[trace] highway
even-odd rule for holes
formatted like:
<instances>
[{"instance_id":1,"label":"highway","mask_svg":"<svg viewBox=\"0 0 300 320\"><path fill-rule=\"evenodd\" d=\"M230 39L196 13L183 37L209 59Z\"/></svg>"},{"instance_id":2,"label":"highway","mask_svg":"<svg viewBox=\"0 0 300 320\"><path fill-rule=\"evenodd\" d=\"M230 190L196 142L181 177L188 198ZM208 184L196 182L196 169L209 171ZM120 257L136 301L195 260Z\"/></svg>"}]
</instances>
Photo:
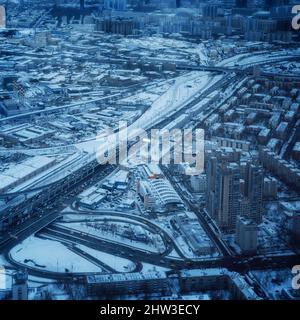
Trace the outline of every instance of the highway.
<instances>
[{"instance_id":1,"label":"highway","mask_svg":"<svg viewBox=\"0 0 300 320\"><path fill-rule=\"evenodd\" d=\"M13 232L9 232L7 236L2 237L0 240L0 249L1 253L10 251L9 250L13 247L31 235L41 230L46 226L50 224L57 219L61 214L57 211L53 212L50 212L41 216L38 216L32 219L27 221L21 225L21 228L16 227Z\"/></svg>"},{"instance_id":2,"label":"highway","mask_svg":"<svg viewBox=\"0 0 300 320\"><path fill-rule=\"evenodd\" d=\"M232 271L237 271L243 274L250 270L272 268L272 269L290 267L299 263L299 257L289 254L283 254L274 256L232 257L224 257L209 259L195 261L190 259L177 259L168 257L163 254L159 254L151 253L124 245L119 243L113 243L106 239L100 239L87 233L66 228L60 230L56 230L57 228L50 227L40 231L36 236L44 237L56 240L66 244L71 248L77 244L81 244L93 249L109 253L114 255L132 260L136 265L136 270L141 270L141 263L144 262L172 269L182 269L186 268L191 269L224 267ZM70 280L76 277L83 276L90 273L71 273L73 272L58 273L31 267L28 267L29 274L49 278L61 280ZM6 257L10 264L19 267L24 265L13 260L7 251ZM84 258L86 253L80 252ZM102 264L103 272L105 272L105 268ZM88 260L91 257L87 256Z\"/></svg>"},{"instance_id":3,"label":"highway","mask_svg":"<svg viewBox=\"0 0 300 320\"><path fill-rule=\"evenodd\" d=\"M289 56L291 57L285 56L281 56L277 57L272 58L274 59L269 59L267 63L262 61L263 62L258 62L254 64L235 65L234 67L228 66L218 66L196 65L178 65L177 68L178 70L193 71L205 71L221 73L234 73L238 75L250 76L254 76L254 68L252 67L283 61L299 61L300 56ZM300 75L296 74L287 74L283 73L273 72L262 71L259 75L263 77L273 78L276 77L280 77L293 79L293 81L300 81Z\"/></svg>"},{"instance_id":4,"label":"highway","mask_svg":"<svg viewBox=\"0 0 300 320\"><path fill-rule=\"evenodd\" d=\"M131 248L122 244L111 243L109 240L100 240L89 234L80 233L69 230L58 230L56 226L46 227L59 217L59 210L48 213L36 218L36 221L30 220L29 224L24 223L10 235L2 240L0 244L0 250L4 251L9 262L16 266L21 266L10 258L9 251L11 248L29 236L38 233L38 235L55 237L68 244L73 244L80 243L90 247L118 255L124 255L128 257L137 263L141 261L174 269L181 268L198 268L225 267L231 270L243 273L250 269L290 267L294 264L299 264L299 259L296 255L282 254L269 257L261 256L257 256L249 258L245 257L233 256L230 250L219 238L212 229L198 208L184 199L187 206L190 210L196 212L200 220L202 226L223 256L219 258L209 259L198 261L193 261L184 257L181 252L167 232L161 229L156 229L159 234L164 238L168 246L167 252L170 252L171 248L175 248L181 259L173 259L169 257L165 253L162 255L144 252L135 248ZM208 87L191 101L184 105L177 112L172 112L164 119L153 124L153 126L163 127L169 122L171 117L176 117L180 115L214 91L220 89L240 77L235 75L229 76L227 68L227 73L216 83ZM42 270L34 270L30 267L29 274L58 279L70 279L76 275L69 273L53 273ZM157 225L142 217L133 216L132 219L138 222L146 225L150 228L158 228ZM116 217L121 213L108 212L108 214ZM115 98L116 94L110 97L107 96L102 99ZM180 192L177 185L173 183L175 189ZM172 181L170 174L166 173L167 177ZM90 102L80 102L79 106ZM70 186L68 193L75 187ZM58 108L68 108L68 106L62 106ZM37 114L42 111L36 111ZM92 212L86 212L87 215Z\"/></svg>"},{"instance_id":5,"label":"highway","mask_svg":"<svg viewBox=\"0 0 300 320\"><path fill-rule=\"evenodd\" d=\"M144 262L172 269L225 267L233 271L237 271L243 273L249 270L270 268L274 269L282 267L289 267L299 262L299 257L295 255L287 253L279 254L275 256L268 256L260 255L251 257L237 256L226 254L227 249L225 245L224 251L225 255L218 258L208 258L200 260L193 260L183 256L173 239L169 236L167 232L160 228L155 224L147 219L133 215L127 215L121 212L117 212L105 210L99 212L89 211L78 211L77 214L83 215L87 216L86 220L81 218L77 221L87 221L92 215L99 215L99 219L109 216L122 220L131 218L133 223L142 223L149 228L156 228L156 232L162 236L167 247L166 251L162 253L158 253L148 252L134 247L103 238L96 237L88 233L55 224L44 228L59 217L59 214L46 216L42 219L48 219L44 221L39 220L38 223L28 226L29 229L14 233L15 237L11 238L10 241L2 244L1 249L5 247L6 257L10 264L19 267L23 264L18 263L11 258L9 254L10 249L22 240L34 233L39 237L44 237L56 240L66 244L69 248L76 250L76 244L81 244L91 248L112 254L121 257L125 257L133 261L136 265L136 270L141 270L142 266L141 263ZM30 267L29 273L37 276L55 279L62 279L69 280L81 274L63 273L55 273ZM172 258L168 256L174 247L181 258ZM218 243L218 249L222 248L223 243ZM76 214L72 211L65 214ZM103 271L108 269L102 265ZM97 218L93 217L93 221L97 221ZM84 256L84 252L78 252ZM87 256L88 260L93 258ZM100 267L101 262L97 261Z\"/></svg>"},{"instance_id":6,"label":"highway","mask_svg":"<svg viewBox=\"0 0 300 320\"><path fill-rule=\"evenodd\" d=\"M19 119L23 119L27 117L31 117L35 115L50 114L70 109L81 106L85 106L91 104L99 102L104 102L111 99L115 98L119 98L121 99L126 97L133 96L142 91L146 88L149 89L154 88L159 85L172 82L169 78L168 80L164 80L156 82L152 84L139 84L128 88L131 89L127 92L120 91L122 92L106 95L103 96L103 97L81 101L59 106L53 106L48 108L31 111L25 112L20 114L9 116L4 118L0 118L0 123L7 123L11 121L15 121Z\"/></svg>"},{"instance_id":7,"label":"highway","mask_svg":"<svg viewBox=\"0 0 300 320\"><path fill-rule=\"evenodd\" d=\"M101 215L106 217L108 216L114 218L118 218L117 221L124 221L124 219L128 220L137 225L142 224L145 228L150 230L153 233L160 235L166 247L166 251L163 253L166 255L170 254L173 249L174 248L179 256L183 259L186 259L182 251L174 241L167 231L165 231L162 227L148 219L141 216L136 215L123 212L114 211L114 210L105 209L101 211L91 211L83 210L77 211L77 214L82 214L87 215L87 218L92 215ZM66 212L66 214L74 214L74 212ZM94 221L97 221L97 218L94 218Z\"/></svg>"},{"instance_id":8,"label":"highway","mask_svg":"<svg viewBox=\"0 0 300 320\"><path fill-rule=\"evenodd\" d=\"M109 174L108 172L108 168L115 168L112 166L98 166L98 171L93 172L93 175L88 175L83 179L78 179L74 184L69 184L67 189L63 189L59 194L55 193L51 195L45 197L45 192L38 196L38 200L42 201L39 205L39 208L33 210L35 214L31 216L23 222L6 231L1 234L0 241L0 250L4 248L6 243L16 237L16 231L19 241L23 240L28 236L23 235L22 231L26 231L29 225L32 227L32 235L40 229L36 229L36 223L40 220L43 227L47 226L50 222L44 219L47 215L59 212L63 209L63 205L69 200L73 201L75 195L81 192L90 185L95 183L96 179L100 179ZM29 205L32 200L33 199L29 199ZM45 199L43 201L42 195Z\"/></svg>"}]
</instances>

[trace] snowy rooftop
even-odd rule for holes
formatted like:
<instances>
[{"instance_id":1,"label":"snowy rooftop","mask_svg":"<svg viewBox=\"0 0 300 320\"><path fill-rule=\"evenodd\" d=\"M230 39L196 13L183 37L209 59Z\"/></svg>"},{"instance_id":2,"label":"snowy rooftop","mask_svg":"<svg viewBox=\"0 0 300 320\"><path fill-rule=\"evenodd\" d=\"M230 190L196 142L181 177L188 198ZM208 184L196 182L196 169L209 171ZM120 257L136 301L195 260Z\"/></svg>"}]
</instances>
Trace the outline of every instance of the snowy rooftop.
<instances>
[{"instance_id":1,"label":"snowy rooftop","mask_svg":"<svg viewBox=\"0 0 300 320\"><path fill-rule=\"evenodd\" d=\"M300 152L300 142L296 142L294 147L293 150L295 152Z\"/></svg>"},{"instance_id":2,"label":"snowy rooftop","mask_svg":"<svg viewBox=\"0 0 300 320\"><path fill-rule=\"evenodd\" d=\"M37 157L30 158L23 162L15 165L7 170L0 173L0 190L5 190L10 187L17 184L20 180L33 175L38 171L55 162L55 159L44 156L35 156Z\"/></svg>"},{"instance_id":3,"label":"snowy rooftop","mask_svg":"<svg viewBox=\"0 0 300 320\"><path fill-rule=\"evenodd\" d=\"M166 278L166 274L163 272L158 271L154 272L143 273L135 272L137 273L115 274L99 274L87 276L87 283L90 284L106 283L117 282L123 282L134 281L147 280L162 279Z\"/></svg>"}]
</instances>

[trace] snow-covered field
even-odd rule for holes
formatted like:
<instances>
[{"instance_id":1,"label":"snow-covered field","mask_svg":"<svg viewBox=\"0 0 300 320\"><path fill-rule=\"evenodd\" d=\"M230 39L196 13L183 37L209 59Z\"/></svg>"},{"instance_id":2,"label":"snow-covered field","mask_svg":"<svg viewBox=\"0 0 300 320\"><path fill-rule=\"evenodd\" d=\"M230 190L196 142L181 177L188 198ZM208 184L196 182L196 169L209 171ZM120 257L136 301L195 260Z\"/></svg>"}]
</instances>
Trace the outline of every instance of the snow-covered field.
<instances>
[{"instance_id":1,"label":"snow-covered field","mask_svg":"<svg viewBox=\"0 0 300 320\"><path fill-rule=\"evenodd\" d=\"M67 225L69 226L67 227L95 236L96 238L109 240L113 242L119 243L123 245L125 245L129 247L133 247L144 251L148 251L152 252L157 253L161 252L161 246L157 247L155 246L151 243L146 243L129 239L124 237L122 237L116 234L108 233L101 233L100 230L96 229L93 227L86 225L86 223L71 223Z\"/></svg>"},{"instance_id":2,"label":"snow-covered field","mask_svg":"<svg viewBox=\"0 0 300 320\"><path fill-rule=\"evenodd\" d=\"M79 273L84 272L101 272L102 270L98 267L85 259L72 252L58 241L47 240L41 239L31 236L13 248L10 252L12 259L26 266L35 268L41 270L45 270L55 272L66 272L66 271Z\"/></svg>"},{"instance_id":3,"label":"snow-covered field","mask_svg":"<svg viewBox=\"0 0 300 320\"><path fill-rule=\"evenodd\" d=\"M179 255L174 248L169 255L168 256L168 257L177 259L181 259Z\"/></svg>"},{"instance_id":4,"label":"snow-covered field","mask_svg":"<svg viewBox=\"0 0 300 320\"><path fill-rule=\"evenodd\" d=\"M135 95L128 97L125 98L121 100L119 100L119 103L126 103L124 104L131 103L137 103L141 102L144 104L152 104L159 96L160 95L148 92L142 92ZM166 90L168 89L167 87Z\"/></svg>"},{"instance_id":5,"label":"snow-covered field","mask_svg":"<svg viewBox=\"0 0 300 320\"><path fill-rule=\"evenodd\" d=\"M183 41L175 39L171 39L160 37L144 37L137 39L128 39L126 38L122 39L122 45L126 45L129 49L138 51L140 49L148 51L154 51L157 57L160 50L167 60L168 56L167 53L171 51L176 53L178 55L197 54L203 62L207 60L206 50L203 44L194 44L187 41ZM164 52L165 49L168 52Z\"/></svg>"},{"instance_id":6,"label":"snow-covered field","mask_svg":"<svg viewBox=\"0 0 300 320\"><path fill-rule=\"evenodd\" d=\"M91 255L114 269L118 272L129 272L135 269L135 264L131 261L127 259L116 256L100 251L93 249L83 245L77 245L77 247Z\"/></svg>"}]
</instances>

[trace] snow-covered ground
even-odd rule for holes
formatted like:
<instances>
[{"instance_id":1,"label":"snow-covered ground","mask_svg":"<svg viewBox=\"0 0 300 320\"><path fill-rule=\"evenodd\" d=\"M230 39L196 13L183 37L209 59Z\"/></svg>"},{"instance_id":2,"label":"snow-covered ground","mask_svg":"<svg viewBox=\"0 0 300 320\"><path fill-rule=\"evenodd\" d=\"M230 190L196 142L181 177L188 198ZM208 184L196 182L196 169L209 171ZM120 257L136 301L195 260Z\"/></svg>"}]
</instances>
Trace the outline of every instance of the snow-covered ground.
<instances>
[{"instance_id":1,"label":"snow-covered ground","mask_svg":"<svg viewBox=\"0 0 300 320\"><path fill-rule=\"evenodd\" d=\"M56 280L38 277L37 276L29 275L28 278L29 287L37 287L46 283L56 283Z\"/></svg>"},{"instance_id":2,"label":"snow-covered ground","mask_svg":"<svg viewBox=\"0 0 300 320\"><path fill-rule=\"evenodd\" d=\"M157 271L162 272L169 271L170 269L155 265L147 263L142 262L144 263L142 263L143 267L143 270L142 270L144 273L149 272Z\"/></svg>"},{"instance_id":3,"label":"snow-covered ground","mask_svg":"<svg viewBox=\"0 0 300 320\"><path fill-rule=\"evenodd\" d=\"M194 98L194 96L221 79L222 75L212 76L207 72L194 72L190 72L175 79L173 85L163 94L156 99L145 113L127 128L129 134L119 132L119 136L131 138L134 131L138 129L148 129L168 116L176 111L180 110L183 106ZM91 140L76 144L76 147L81 150L90 153L96 152L98 150L101 143L99 140Z\"/></svg>"},{"instance_id":4,"label":"snow-covered ground","mask_svg":"<svg viewBox=\"0 0 300 320\"><path fill-rule=\"evenodd\" d=\"M189 73L177 78L174 83L164 94L160 96L144 114L128 128L129 132L131 130L140 128L147 129L155 123L164 119L169 113L179 109L196 94L201 90L205 89L208 85L213 83L215 78L211 78L210 74L206 72L191 72Z\"/></svg>"},{"instance_id":5,"label":"snow-covered ground","mask_svg":"<svg viewBox=\"0 0 300 320\"><path fill-rule=\"evenodd\" d=\"M157 94L152 93L148 92L143 92L132 96L124 98L125 99L119 100L120 105L121 104L123 103L126 104L132 104L141 102L144 104L152 104L157 98L158 100L159 95ZM166 91L168 88L167 86Z\"/></svg>"},{"instance_id":6,"label":"snow-covered ground","mask_svg":"<svg viewBox=\"0 0 300 320\"><path fill-rule=\"evenodd\" d=\"M57 241L47 240L42 239L31 236L13 248L10 252L11 258L25 266L33 267L40 270L45 270L55 272L65 272L69 270L68 272L75 272L79 273L84 272L101 272L102 270L98 267L85 259L72 252L62 244Z\"/></svg>"},{"instance_id":7,"label":"snow-covered ground","mask_svg":"<svg viewBox=\"0 0 300 320\"><path fill-rule=\"evenodd\" d=\"M179 255L174 248L169 255L168 256L168 257L177 259L181 259Z\"/></svg>"},{"instance_id":8,"label":"snow-covered ground","mask_svg":"<svg viewBox=\"0 0 300 320\"><path fill-rule=\"evenodd\" d=\"M127 259L116 256L100 251L93 249L83 245L77 245L78 248L86 252L101 261L114 269L118 272L129 272L135 269L135 264L131 261Z\"/></svg>"},{"instance_id":9,"label":"snow-covered ground","mask_svg":"<svg viewBox=\"0 0 300 320\"><path fill-rule=\"evenodd\" d=\"M96 238L109 240L109 241L117 243L145 251L147 252L148 251L156 253L160 253L163 248L161 246L155 246L154 243L146 243L134 240L129 239L116 234L113 234L109 232L103 233L99 230L91 226L89 226L85 223L78 223L74 222L76 223L69 223L68 226L69 228L77 230L95 236Z\"/></svg>"},{"instance_id":10,"label":"snow-covered ground","mask_svg":"<svg viewBox=\"0 0 300 320\"><path fill-rule=\"evenodd\" d=\"M160 37L145 37L137 39L129 39L125 38L121 40L124 47L124 45L129 49L137 51L142 50L149 56L150 55L146 53L150 51L154 52L156 57L158 56L161 58L165 57L165 58L170 60L169 55L171 53L176 53L176 56L180 56L183 61L189 54L195 54L199 56L201 62L203 63L207 61L207 58L205 46L202 44L194 44L190 42L175 39L171 39ZM158 53L160 50L161 54Z\"/></svg>"}]
</instances>

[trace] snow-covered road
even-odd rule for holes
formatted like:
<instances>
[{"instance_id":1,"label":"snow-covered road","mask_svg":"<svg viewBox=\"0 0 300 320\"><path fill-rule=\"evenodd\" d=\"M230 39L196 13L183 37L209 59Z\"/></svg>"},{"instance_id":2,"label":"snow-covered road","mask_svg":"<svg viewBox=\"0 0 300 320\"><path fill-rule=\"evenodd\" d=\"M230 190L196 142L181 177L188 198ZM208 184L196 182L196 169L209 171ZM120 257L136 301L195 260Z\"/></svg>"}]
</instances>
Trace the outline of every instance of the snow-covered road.
<instances>
[{"instance_id":1,"label":"snow-covered road","mask_svg":"<svg viewBox=\"0 0 300 320\"><path fill-rule=\"evenodd\" d=\"M193 71L181 76L176 79L171 87L163 94L159 98L153 102L151 106L143 115L127 128L128 131L127 136L129 140L131 136L137 129L142 129L146 130L152 127L157 123L161 121L170 114L181 109L184 105L193 100L196 95L221 79L221 75L213 76L208 72L203 72ZM99 146L99 141L92 140L76 144L76 146L81 150L91 153L96 151ZM126 136L126 133L121 131L118 136Z\"/></svg>"},{"instance_id":2,"label":"snow-covered road","mask_svg":"<svg viewBox=\"0 0 300 320\"><path fill-rule=\"evenodd\" d=\"M148 129L152 127L155 123L159 122L165 118L169 113L175 110L179 110L183 105L194 97L200 91L205 89L208 85L213 83L215 77L211 76L208 72L191 72L189 73L177 78L174 83L163 95L159 97L143 115L133 124L127 129L129 130L139 128Z\"/></svg>"}]
</instances>

